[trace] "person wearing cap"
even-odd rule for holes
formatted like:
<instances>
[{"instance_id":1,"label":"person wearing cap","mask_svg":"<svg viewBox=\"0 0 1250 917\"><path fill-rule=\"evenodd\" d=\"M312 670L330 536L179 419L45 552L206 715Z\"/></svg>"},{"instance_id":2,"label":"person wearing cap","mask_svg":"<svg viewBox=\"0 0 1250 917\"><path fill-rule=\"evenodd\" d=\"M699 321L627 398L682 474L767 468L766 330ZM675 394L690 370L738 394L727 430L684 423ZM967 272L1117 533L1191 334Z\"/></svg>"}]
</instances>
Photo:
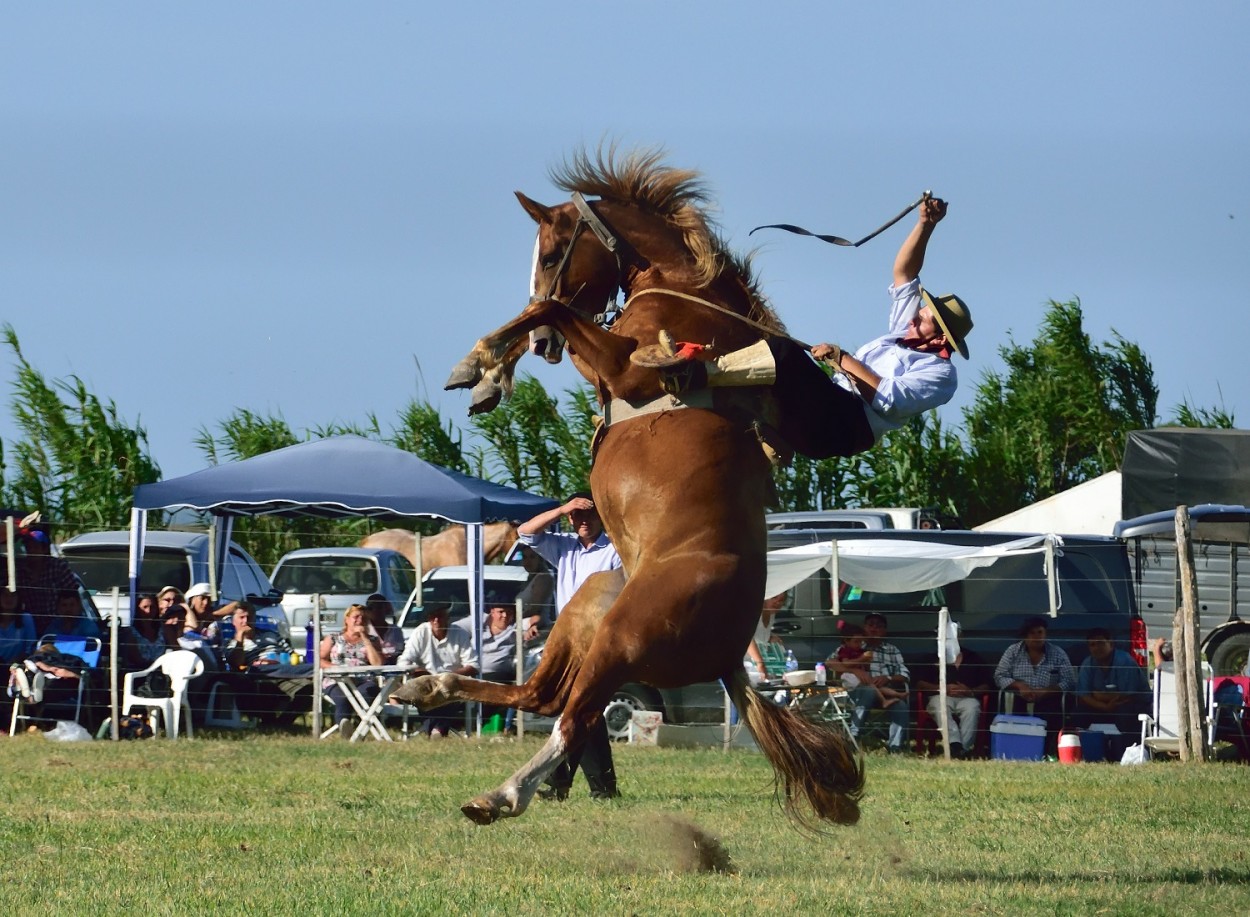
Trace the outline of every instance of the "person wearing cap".
<instances>
[{"instance_id":1,"label":"person wearing cap","mask_svg":"<svg viewBox=\"0 0 1250 917\"><path fill-rule=\"evenodd\" d=\"M418 626L409 638L398 660L398 666L413 666L410 677L448 673L473 677L477 672L470 633L463 628L450 626L450 603L443 601L425 603L427 620ZM425 716L424 729L432 739L441 738L456 726L459 718L463 716L463 705L453 703L428 711L422 711Z\"/></svg>"},{"instance_id":2,"label":"person wearing cap","mask_svg":"<svg viewBox=\"0 0 1250 917\"><path fill-rule=\"evenodd\" d=\"M590 492L580 491L571 495L563 505L534 517L517 527L518 539L556 568L555 611L557 617L586 579L595 573L613 570L621 566L620 556L607 537ZM582 748L569 754L549 779L550 786L539 790L540 798L564 800L571 787L574 774L580 764L590 789L592 798L601 799L619 796L610 742L605 721L601 717L591 729ZM573 534L548 531L549 527L568 516ZM538 622L536 616L525 620L527 630Z\"/></svg>"},{"instance_id":3,"label":"person wearing cap","mask_svg":"<svg viewBox=\"0 0 1250 917\"><path fill-rule=\"evenodd\" d=\"M193 585L188 589L185 595L185 602L190 613L188 617L188 623L198 626L202 626L216 619L232 617L239 605L239 601L232 601L216 608L213 607L211 590L209 584L201 582Z\"/></svg>"},{"instance_id":4,"label":"person wearing cap","mask_svg":"<svg viewBox=\"0 0 1250 917\"><path fill-rule=\"evenodd\" d=\"M812 458L853 455L868 450L888 432L902 426L907 420L950 401L959 384L952 354L968 358L966 338L974 323L963 300L952 294L935 297L921 287L919 276L931 234L946 213L947 203L937 198L927 198L919 205L919 220L898 251L893 268L892 301L888 332L860 347L853 355L830 343L814 345L809 354L835 370L831 379L808 355L798 343L786 337L770 338L710 360L712 347L674 343L666 332L660 332L660 343L637 348L630 362L661 371L663 387L674 395L706 387L771 385L780 407L779 432L791 447Z\"/></svg>"}]
</instances>

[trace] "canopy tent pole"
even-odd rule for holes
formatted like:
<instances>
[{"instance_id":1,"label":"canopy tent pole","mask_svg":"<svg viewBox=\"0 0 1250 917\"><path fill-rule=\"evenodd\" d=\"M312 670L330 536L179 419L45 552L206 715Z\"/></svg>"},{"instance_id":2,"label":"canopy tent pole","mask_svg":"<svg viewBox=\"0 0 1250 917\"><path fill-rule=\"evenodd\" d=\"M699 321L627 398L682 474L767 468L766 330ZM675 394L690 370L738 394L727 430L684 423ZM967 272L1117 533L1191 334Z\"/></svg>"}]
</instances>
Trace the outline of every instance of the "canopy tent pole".
<instances>
[{"instance_id":1,"label":"canopy tent pole","mask_svg":"<svg viewBox=\"0 0 1250 917\"><path fill-rule=\"evenodd\" d=\"M17 588L15 559L16 555L16 532L15 517L8 515L5 519L6 543L7 588L11 592L16 592Z\"/></svg>"},{"instance_id":2,"label":"canopy tent pole","mask_svg":"<svg viewBox=\"0 0 1250 917\"><path fill-rule=\"evenodd\" d=\"M515 684L520 685L524 679L524 601L518 593L515 603L515 609L514 630L516 639L515 654ZM517 709L514 719L518 739L524 739L524 712Z\"/></svg>"},{"instance_id":3,"label":"canopy tent pole","mask_svg":"<svg viewBox=\"0 0 1250 917\"><path fill-rule=\"evenodd\" d=\"M140 588L141 572L147 525L147 511L132 507L131 514L128 562L129 596L129 613L131 623L135 619ZM119 740L119 724L120 710L117 697L118 691L116 657L117 639L116 620L119 610L119 596L114 594L113 615L114 623L110 624L111 641L109 682L110 680L111 738L115 741Z\"/></svg>"},{"instance_id":4,"label":"canopy tent pole","mask_svg":"<svg viewBox=\"0 0 1250 917\"><path fill-rule=\"evenodd\" d=\"M467 543L466 547L467 559L471 574L468 581L473 640L478 677L480 678L483 670L481 641L483 626L484 574L484 527L482 522L466 524ZM475 718L475 734L481 736L481 703L476 705Z\"/></svg>"},{"instance_id":5,"label":"canopy tent pole","mask_svg":"<svg viewBox=\"0 0 1250 917\"><path fill-rule=\"evenodd\" d=\"M118 645L119 625L120 590L118 586L114 585L111 590L114 613L110 616L109 627L109 635L110 639L108 668L109 674L110 716L110 738L114 741L120 740L119 719L119 701L117 680L119 643Z\"/></svg>"},{"instance_id":6,"label":"canopy tent pole","mask_svg":"<svg viewBox=\"0 0 1250 917\"><path fill-rule=\"evenodd\" d=\"M837 539L831 539L831 558L830 562L831 584L831 611L834 616L840 616L840 582L839 559L839 548Z\"/></svg>"},{"instance_id":7,"label":"canopy tent pole","mask_svg":"<svg viewBox=\"0 0 1250 917\"><path fill-rule=\"evenodd\" d=\"M218 595L217 581L218 555L218 530L217 521L218 517L214 515L210 520L208 532L209 543L208 566L208 583L210 590L210 601L215 602Z\"/></svg>"},{"instance_id":8,"label":"canopy tent pole","mask_svg":"<svg viewBox=\"0 0 1250 917\"><path fill-rule=\"evenodd\" d=\"M1047 536L1045 542L1045 560L1048 586L1049 614L1050 618L1057 618L1060 606L1059 587L1057 576L1057 554L1054 537Z\"/></svg>"},{"instance_id":9,"label":"canopy tent pole","mask_svg":"<svg viewBox=\"0 0 1250 917\"><path fill-rule=\"evenodd\" d=\"M947 700L947 640L949 625L949 609L944 604L939 610L938 630L939 712L939 725L944 747L944 756L946 760L950 760L949 724L949 710Z\"/></svg>"},{"instance_id":10,"label":"canopy tent pole","mask_svg":"<svg viewBox=\"0 0 1250 917\"><path fill-rule=\"evenodd\" d=\"M320 593L316 593L311 596L311 615L313 631L313 646L312 650L313 662L312 705L311 715L313 737L320 739L322 731L322 691L320 646L321 642L321 604L322 598Z\"/></svg>"}]
</instances>

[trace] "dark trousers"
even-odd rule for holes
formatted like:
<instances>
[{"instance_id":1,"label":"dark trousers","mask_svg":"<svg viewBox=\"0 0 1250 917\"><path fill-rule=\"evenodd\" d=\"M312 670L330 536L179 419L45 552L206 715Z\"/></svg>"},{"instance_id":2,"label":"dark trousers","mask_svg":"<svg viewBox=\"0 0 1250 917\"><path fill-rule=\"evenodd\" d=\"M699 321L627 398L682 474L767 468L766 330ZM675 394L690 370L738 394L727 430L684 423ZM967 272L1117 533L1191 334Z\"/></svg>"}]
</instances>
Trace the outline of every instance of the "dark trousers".
<instances>
[{"instance_id":1,"label":"dark trousers","mask_svg":"<svg viewBox=\"0 0 1250 917\"><path fill-rule=\"evenodd\" d=\"M592 792L597 791L616 792L617 786L611 748L611 744L606 727L606 722L601 716L580 749L570 752L547 781L554 787L566 789L571 788L575 771L580 766Z\"/></svg>"},{"instance_id":2,"label":"dark trousers","mask_svg":"<svg viewBox=\"0 0 1250 917\"><path fill-rule=\"evenodd\" d=\"M814 459L854 455L872 448L875 438L866 416L866 407L859 395L846 390L832 380L807 352L790 339L773 338L768 341L776 366L776 381L772 389L781 415L778 431L791 447L800 453Z\"/></svg>"}]
</instances>

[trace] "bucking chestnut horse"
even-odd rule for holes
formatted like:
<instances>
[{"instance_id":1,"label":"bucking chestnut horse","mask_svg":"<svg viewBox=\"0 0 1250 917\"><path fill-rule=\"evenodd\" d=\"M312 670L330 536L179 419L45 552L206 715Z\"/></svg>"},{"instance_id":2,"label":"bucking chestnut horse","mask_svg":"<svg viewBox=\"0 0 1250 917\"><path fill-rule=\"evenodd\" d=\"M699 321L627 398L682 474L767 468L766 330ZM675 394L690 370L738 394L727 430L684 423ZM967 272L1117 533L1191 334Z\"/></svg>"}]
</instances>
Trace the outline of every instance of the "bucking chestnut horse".
<instances>
[{"instance_id":1,"label":"bucking chestnut horse","mask_svg":"<svg viewBox=\"0 0 1250 917\"><path fill-rule=\"evenodd\" d=\"M536 329L551 328L564 338L576 367L597 391L606 418L595 439L591 487L602 522L621 556L623 570L591 577L562 611L548 639L541 665L523 685L509 687L450 674L425 676L403 687L398 695L427 707L467 699L560 717L545 747L503 784L461 807L466 816L481 824L520 815L568 750L578 747L620 684L638 681L661 689L720 679L777 774L785 809L802 824L856 822L864 783L862 760L842 734L809 722L751 691L741 660L761 614L766 578L765 510L771 494L770 464L761 446L757 421L773 410L767 388L722 389L674 398L663 393L657 371L632 364L629 354L667 328L677 340L711 343L722 353L785 330L756 287L745 261L730 254L705 215L706 193L697 173L667 167L654 150L624 155L602 150L594 155L580 153L551 173L554 183L574 196L572 202L546 207L521 194L516 197L538 226L531 302L517 318L482 339L453 372L447 388L473 388L471 412L490 410L510 391L515 365ZM627 298L618 318L609 325L603 313L619 288Z\"/></svg>"}]
</instances>

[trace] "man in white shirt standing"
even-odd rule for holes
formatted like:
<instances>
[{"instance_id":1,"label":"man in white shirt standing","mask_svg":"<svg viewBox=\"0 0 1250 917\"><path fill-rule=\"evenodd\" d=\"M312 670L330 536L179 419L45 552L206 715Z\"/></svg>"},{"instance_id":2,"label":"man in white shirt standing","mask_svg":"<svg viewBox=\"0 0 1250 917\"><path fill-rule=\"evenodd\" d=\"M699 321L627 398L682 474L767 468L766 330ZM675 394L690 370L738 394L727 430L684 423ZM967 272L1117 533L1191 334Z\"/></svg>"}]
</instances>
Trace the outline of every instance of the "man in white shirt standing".
<instances>
[{"instance_id":1,"label":"man in white shirt standing","mask_svg":"<svg viewBox=\"0 0 1250 917\"><path fill-rule=\"evenodd\" d=\"M410 676L433 675L448 672L459 675L472 676L476 674L471 638L467 631L449 626L450 606L444 603L426 606L427 620L418 626L409 638L398 660L398 664L416 666ZM462 704L454 703L426 712L426 719L423 727L432 739L441 738L456 725L463 712Z\"/></svg>"},{"instance_id":2,"label":"man in white shirt standing","mask_svg":"<svg viewBox=\"0 0 1250 917\"><path fill-rule=\"evenodd\" d=\"M619 556L607 537L589 491L572 494L564 505L534 517L517 528L519 540L533 549L556 568L556 617L591 574L620 568L621 564ZM551 789L538 791L543 798L565 799L571 787L574 773L580 764L590 789L592 799L609 799L619 795L606 722L601 717L591 730L582 748L569 754L549 779ZM574 534L546 531L566 515L570 521ZM536 617L526 620L527 628L537 622Z\"/></svg>"}]
</instances>

